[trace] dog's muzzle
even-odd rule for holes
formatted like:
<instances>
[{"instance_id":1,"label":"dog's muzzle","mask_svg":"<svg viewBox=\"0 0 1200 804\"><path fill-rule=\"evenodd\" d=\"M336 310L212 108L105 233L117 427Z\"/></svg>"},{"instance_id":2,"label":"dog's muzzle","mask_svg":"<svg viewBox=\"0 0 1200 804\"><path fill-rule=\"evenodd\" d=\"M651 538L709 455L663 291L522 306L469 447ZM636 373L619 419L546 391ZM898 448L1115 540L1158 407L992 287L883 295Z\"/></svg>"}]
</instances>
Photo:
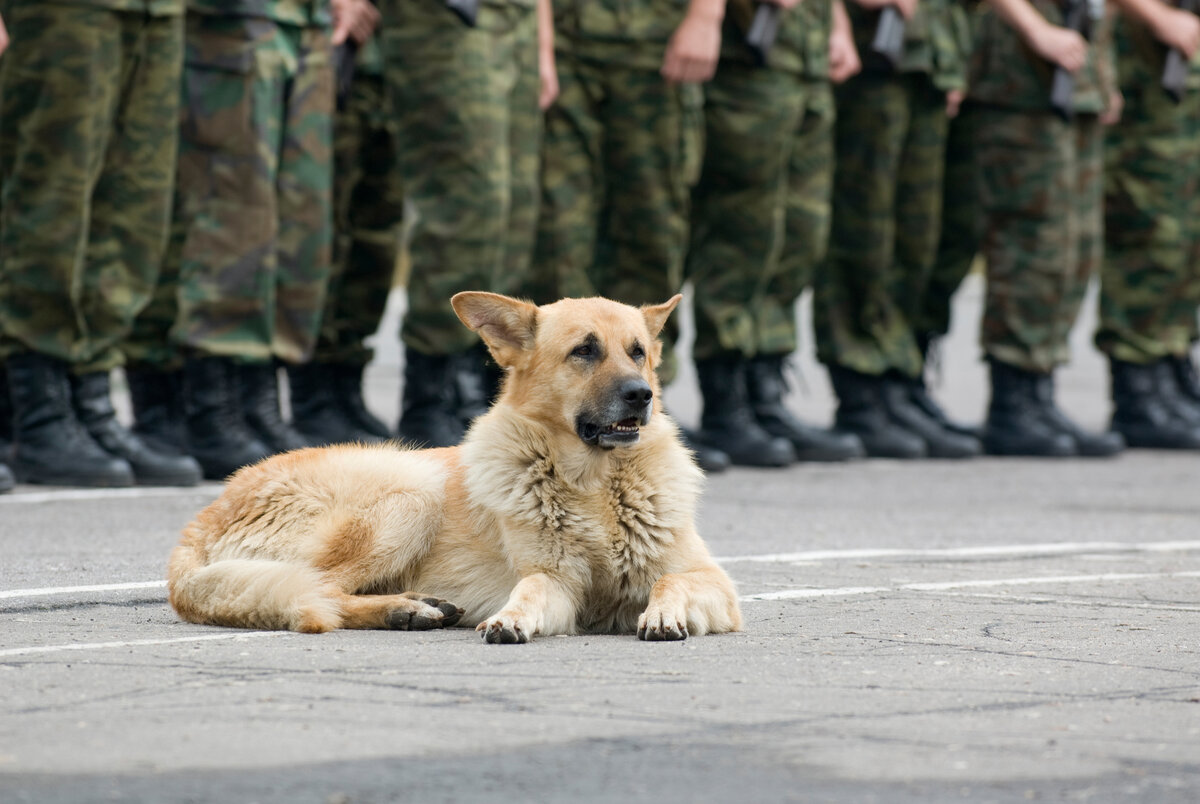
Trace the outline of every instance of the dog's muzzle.
<instances>
[{"instance_id":1,"label":"dog's muzzle","mask_svg":"<svg viewBox=\"0 0 1200 804\"><path fill-rule=\"evenodd\" d=\"M576 431L581 440L590 445L608 449L636 444L640 439L640 429L649 423L651 417L653 392L645 380L638 379L620 382L611 395L611 402L602 409L581 412L576 421Z\"/></svg>"}]
</instances>

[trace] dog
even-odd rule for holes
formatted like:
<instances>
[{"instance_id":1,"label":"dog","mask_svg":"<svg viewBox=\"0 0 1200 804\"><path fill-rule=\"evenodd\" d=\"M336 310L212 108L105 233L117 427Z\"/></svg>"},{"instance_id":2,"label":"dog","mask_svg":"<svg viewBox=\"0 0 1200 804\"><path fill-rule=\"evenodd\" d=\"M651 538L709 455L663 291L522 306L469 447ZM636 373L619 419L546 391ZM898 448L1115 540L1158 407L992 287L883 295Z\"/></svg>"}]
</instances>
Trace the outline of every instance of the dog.
<instances>
[{"instance_id":1,"label":"dog","mask_svg":"<svg viewBox=\"0 0 1200 804\"><path fill-rule=\"evenodd\" d=\"M641 309L600 298L568 299L542 306L486 292L462 292L451 301L461 321L480 336L505 374L497 401L472 424L461 446L414 450L393 445L342 445L296 450L241 469L229 479L222 495L188 524L168 563L169 602L184 620L215 625L317 633L339 628L421 629L474 625L488 643L526 643L537 634L634 633L645 641L680 640L692 635L741 630L742 620L734 583L712 559L693 522L704 476L663 408L655 369L663 353L658 334L681 297Z\"/></svg>"}]
</instances>

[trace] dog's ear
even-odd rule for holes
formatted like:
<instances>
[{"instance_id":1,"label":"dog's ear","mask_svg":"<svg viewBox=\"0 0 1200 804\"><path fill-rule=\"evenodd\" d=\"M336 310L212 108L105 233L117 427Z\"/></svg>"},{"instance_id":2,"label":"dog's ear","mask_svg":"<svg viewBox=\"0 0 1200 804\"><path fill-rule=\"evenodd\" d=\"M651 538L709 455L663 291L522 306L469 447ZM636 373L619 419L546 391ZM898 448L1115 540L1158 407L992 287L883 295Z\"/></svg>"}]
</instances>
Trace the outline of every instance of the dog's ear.
<instances>
[{"instance_id":1,"label":"dog's ear","mask_svg":"<svg viewBox=\"0 0 1200 804\"><path fill-rule=\"evenodd\" d=\"M533 304L497 294L486 292L468 291L458 293L452 297L451 303L460 320L470 329L480 335L497 361L503 366L512 365L514 359L519 352L533 348L534 343L538 308Z\"/></svg>"},{"instance_id":2,"label":"dog's ear","mask_svg":"<svg viewBox=\"0 0 1200 804\"><path fill-rule=\"evenodd\" d=\"M682 299L682 294L677 294L666 302L661 304L652 306L647 305L641 306L641 311L644 317L650 334L652 338L657 338L671 313Z\"/></svg>"}]
</instances>

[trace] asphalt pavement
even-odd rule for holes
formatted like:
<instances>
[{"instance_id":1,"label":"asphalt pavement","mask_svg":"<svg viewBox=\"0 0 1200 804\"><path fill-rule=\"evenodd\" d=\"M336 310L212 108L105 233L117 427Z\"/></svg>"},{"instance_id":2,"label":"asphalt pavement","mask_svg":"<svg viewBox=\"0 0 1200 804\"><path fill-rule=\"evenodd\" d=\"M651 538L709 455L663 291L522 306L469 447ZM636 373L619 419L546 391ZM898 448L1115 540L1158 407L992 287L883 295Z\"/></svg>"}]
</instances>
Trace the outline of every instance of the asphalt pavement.
<instances>
[{"instance_id":1,"label":"asphalt pavement","mask_svg":"<svg viewBox=\"0 0 1200 804\"><path fill-rule=\"evenodd\" d=\"M180 622L165 602L164 565L182 527L220 487L101 491L23 486L0 498L0 802L623 802L1196 802L1200 795L1200 455L1133 451L1105 460L870 461L769 470L738 469L709 477L700 520L701 533L739 586L747 626L742 633L645 644L630 636L553 637L513 646L487 645L470 629L409 633L341 631L317 636L202 627ZM955 329L942 348L937 396L961 419L978 420L987 398L976 342L981 283L973 276L956 299ZM1105 365L1089 344L1091 308L1075 332L1075 359L1058 377L1063 407L1087 425L1102 426L1108 413ZM367 379L371 407L394 422L399 389L396 294ZM833 398L807 343L798 353L794 409L814 421L829 421ZM691 425L700 407L693 375L687 370L666 394L673 415Z\"/></svg>"}]
</instances>

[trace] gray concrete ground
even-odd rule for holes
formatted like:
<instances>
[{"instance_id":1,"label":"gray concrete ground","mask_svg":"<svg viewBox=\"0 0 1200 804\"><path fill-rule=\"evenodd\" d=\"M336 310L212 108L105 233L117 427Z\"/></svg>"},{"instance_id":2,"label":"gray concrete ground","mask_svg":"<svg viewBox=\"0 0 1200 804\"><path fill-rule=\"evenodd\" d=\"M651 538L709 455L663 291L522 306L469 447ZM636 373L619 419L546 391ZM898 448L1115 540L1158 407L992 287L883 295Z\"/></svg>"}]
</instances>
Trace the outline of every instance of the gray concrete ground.
<instances>
[{"instance_id":1,"label":"gray concrete ground","mask_svg":"<svg viewBox=\"0 0 1200 804\"><path fill-rule=\"evenodd\" d=\"M1094 801L1194 802L1200 799L1200 456L1131 452L1113 461L870 462L769 471L737 470L710 478L700 528L744 595L745 632L673 643L640 643L633 637L557 637L522 646L488 646L466 629L431 633L339 632L319 636L233 631L180 623L165 602L162 567L181 527L219 489L95 491L24 488L0 498L0 802L441 802ZM959 295L955 331L946 345L939 396L962 418L979 418L987 395L974 346L980 287L973 278ZM1107 418L1103 365L1086 343L1090 318L1078 330L1077 361L1060 376L1064 406L1097 427ZM382 413L395 411L398 380L393 309L369 376L371 405ZM799 358L806 387L792 401L809 418L829 420L833 401L806 345ZM687 423L699 410L693 378L687 373L668 393L671 409Z\"/></svg>"}]
</instances>

